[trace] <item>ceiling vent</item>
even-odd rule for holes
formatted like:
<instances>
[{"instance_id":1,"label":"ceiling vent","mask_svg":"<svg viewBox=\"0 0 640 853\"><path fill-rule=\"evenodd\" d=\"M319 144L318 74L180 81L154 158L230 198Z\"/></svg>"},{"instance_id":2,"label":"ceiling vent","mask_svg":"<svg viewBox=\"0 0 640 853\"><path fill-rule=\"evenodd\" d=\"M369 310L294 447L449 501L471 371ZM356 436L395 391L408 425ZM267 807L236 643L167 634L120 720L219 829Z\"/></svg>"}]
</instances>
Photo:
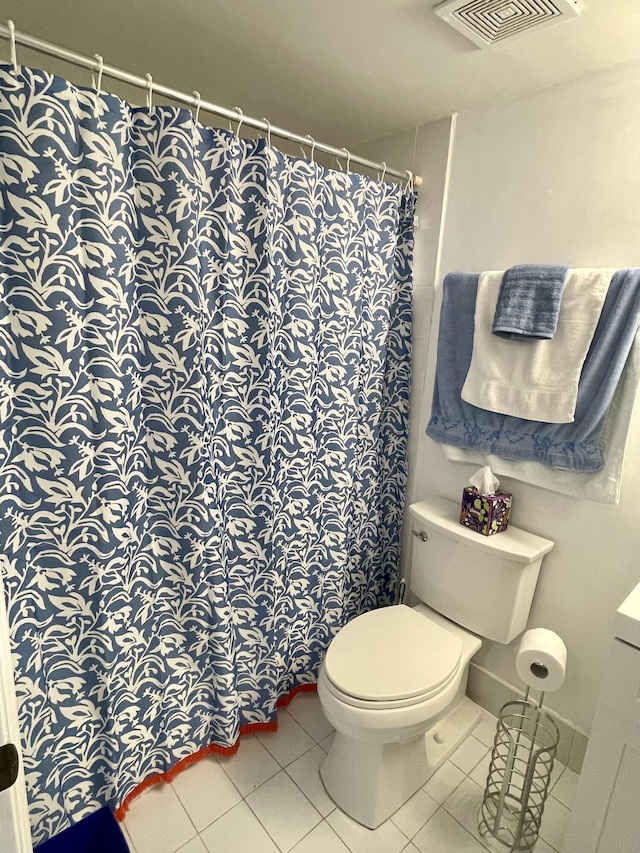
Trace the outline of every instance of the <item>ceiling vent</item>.
<instances>
[{"instance_id":1,"label":"ceiling vent","mask_svg":"<svg viewBox=\"0 0 640 853\"><path fill-rule=\"evenodd\" d=\"M435 13L479 47L483 48L510 40L578 15L579 9L575 0L448 0L434 7Z\"/></svg>"}]
</instances>

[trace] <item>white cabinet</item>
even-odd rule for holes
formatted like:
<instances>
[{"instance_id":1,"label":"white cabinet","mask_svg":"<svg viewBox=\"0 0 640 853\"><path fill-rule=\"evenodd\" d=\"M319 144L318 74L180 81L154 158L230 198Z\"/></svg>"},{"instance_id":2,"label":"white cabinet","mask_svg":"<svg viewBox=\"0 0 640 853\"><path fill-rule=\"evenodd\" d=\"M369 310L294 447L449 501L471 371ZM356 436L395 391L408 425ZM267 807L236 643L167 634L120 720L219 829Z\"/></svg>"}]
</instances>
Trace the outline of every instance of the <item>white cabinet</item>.
<instances>
[{"instance_id":1,"label":"white cabinet","mask_svg":"<svg viewBox=\"0 0 640 853\"><path fill-rule=\"evenodd\" d=\"M640 584L617 611L614 626L614 634L606 663L600 695L564 847L564 853L633 853L640 850Z\"/></svg>"}]
</instances>

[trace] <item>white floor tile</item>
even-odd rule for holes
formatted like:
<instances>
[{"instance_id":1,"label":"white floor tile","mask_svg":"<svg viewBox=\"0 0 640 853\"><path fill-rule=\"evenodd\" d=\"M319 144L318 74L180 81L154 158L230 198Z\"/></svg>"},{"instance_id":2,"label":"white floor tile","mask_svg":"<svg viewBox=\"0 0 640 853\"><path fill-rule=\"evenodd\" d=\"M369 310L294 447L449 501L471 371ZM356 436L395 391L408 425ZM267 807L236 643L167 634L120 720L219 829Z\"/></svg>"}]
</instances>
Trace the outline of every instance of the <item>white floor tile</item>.
<instances>
[{"instance_id":1,"label":"white floor tile","mask_svg":"<svg viewBox=\"0 0 640 853\"><path fill-rule=\"evenodd\" d=\"M469 775L470 778L484 790L486 786L487 780L491 759L491 750L485 756L474 768Z\"/></svg>"},{"instance_id":2,"label":"white floor tile","mask_svg":"<svg viewBox=\"0 0 640 853\"><path fill-rule=\"evenodd\" d=\"M174 779L172 786L197 830L200 831L242 800L242 796L215 759L206 756L195 764L187 768Z\"/></svg>"},{"instance_id":3,"label":"white floor tile","mask_svg":"<svg viewBox=\"0 0 640 853\"><path fill-rule=\"evenodd\" d=\"M265 733L257 735L258 739L283 768L314 746L315 742L311 737L296 721L287 711L281 710L278 715L278 728L276 732Z\"/></svg>"},{"instance_id":4,"label":"white floor tile","mask_svg":"<svg viewBox=\"0 0 640 853\"><path fill-rule=\"evenodd\" d=\"M562 848L571 812L568 808L552 797L548 797L544 809L540 831L540 837L550 845L557 850L561 850Z\"/></svg>"},{"instance_id":5,"label":"white floor tile","mask_svg":"<svg viewBox=\"0 0 640 853\"><path fill-rule=\"evenodd\" d=\"M278 848L247 805L243 802L234 807L202 832L201 837L209 853L279 853Z\"/></svg>"},{"instance_id":6,"label":"white floor tile","mask_svg":"<svg viewBox=\"0 0 640 853\"><path fill-rule=\"evenodd\" d=\"M480 810L484 791L482 787L474 783L469 776L459 791L454 793L444 806L476 839L480 840L488 850L494 853L503 853L506 847L489 833L481 835L477 825L480 815ZM563 839L567 823L563 823L563 815L559 812L554 812L548 826L548 833L551 838L556 838L560 832ZM537 843L541 851L546 851L545 842L541 840ZM570 814L560 803L554 803L557 807ZM547 801L545 811L551 799L550 797ZM542 824L544 828L544 815Z\"/></svg>"},{"instance_id":7,"label":"white floor tile","mask_svg":"<svg viewBox=\"0 0 640 853\"><path fill-rule=\"evenodd\" d=\"M197 836L189 842L184 846L179 848L179 850L175 853L208 853L207 849L204 844L200 836Z\"/></svg>"},{"instance_id":8,"label":"white floor tile","mask_svg":"<svg viewBox=\"0 0 640 853\"><path fill-rule=\"evenodd\" d=\"M344 842L352 853L400 853L407 845L408 838L395 826L392 821L388 820L375 830L368 829L355 822L337 808L327 817L327 821Z\"/></svg>"},{"instance_id":9,"label":"white floor tile","mask_svg":"<svg viewBox=\"0 0 640 853\"><path fill-rule=\"evenodd\" d=\"M546 843L543 839L539 838L535 845L534 849L534 853L559 853Z\"/></svg>"},{"instance_id":10,"label":"white floor tile","mask_svg":"<svg viewBox=\"0 0 640 853\"><path fill-rule=\"evenodd\" d=\"M318 811L325 817L336 807L326 792L321 780L319 769L321 764L326 758L326 754L320 747L316 746L286 767L286 771Z\"/></svg>"},{"instance_id":11,"label":"white floor tile","mask_svg":"<svg viewBox=\"0 0 640 853\"><path fill-rule=\"evenodd\" d=\"M128 846L131 853L137 853L135 846L126 828L125 824L121 821L120 827L125 837Z\"/></svg>"},{"instance_id":12,"label":"white floor tile","mask_svg":"<svg viewBox=\"0 0 640 853\"><path fill-rule=\"evenodd\" d=\"M240 747L237 753L229 758L222 757L218 759L219 764L241 794L245 796L281 770L280 766L255 736L246 736L241 739Z\"/></svg>"},{"instance_id":13,"label":"white floor tile","mask_svg":"<svg viewBox=\"0 0 640 853\"><path fill-rule=\"evenodd\" d=\"M480 840L486 849L492 853L507 853L510 849L509 845L504 844L495 838L487 830L486 834L482 835L477 831L474 837Z\"/></svg>"},{"instance_id":14,"label":"white floor tile","mask_svg":"<svg viewBox=\"0 0 640 853\"><path fill-rule=\"evenodd\" d=\"M413 843L423 853L486 853L485 849L479 841L474 838L454 819L441 807L414 838Z\"/></svg>"},{"instance_id":15,"label":"white floor tile","mask_svg":"<svg viewBox=\"0 0 640 853\"><path fill-rule=\"evenodd\" d=\"M195 828L172 787L167 784L160 784L149 789L132 803L124 821L124 825L138 853L172 853L196 836Z\"/></svg>"},{"instance_id":16,"label":"white floor tile","mask_svg":"<svg viewBox=\"0 0 640 853\"><path fill-rule=\"evenodd\" d=\"M285 771L281 771L247 797L246 802L281 850L288 851L306 835L321 821L321 815L306 798Z\"/></svg>"},{"instance_id":17,"label":"white floor tile","mask_svg":"<svg viewBox=\"0 0 640 853\"><path fill-rule=\"evenodd\" d=\"M488 849L497 853L504 853L506 847L490 836L481 836L478 827L484 789L467 777L445 802L443 808L469 833L473 836L475 840Z\"/></svg>"},{"instance_id":18,"label":"white floor tile","mask_svg":"<svg viewBox=\"0 0 640 853\"><path fill-rule=\"evenodd\" d=\"M435 772L423 787L424 791L439 804L443 803L465 778L465 774L448 760Z\"/></svg>"},{"instance_id":19,"label":"white floor tile","mask_svg":"<svg viewBox=\"0 0 640 853\"><path fill-rule=\"evenodd\" d=\"M293 848L292 853L350 853L348 849L326 821L323 821Z\"/></svg>"},{"instance_id":20,"label":"white floor tile","mask_svg":"<svg viewBox=\"0 0 640 853\"><path fill-rule=\"evenodd\" d=\"M497 728L497 718L483 708L481 719L472 732L472 736L479 740L488 747L492 747L494 742Z\"/></svg>"},{"instance_id":21,"label":"white floor tile","mask_svg":"<svg viewBox=\"0 0 640 853\"><path fill-rule=\"evenodd\" d=\"M468 736L451 756L450 761L466 774L470 772L487 754L488 750L486 745L472 736Z\"/></svg>"},{"instance_id":22,"label":"white floor tile","mask_svg":"<svg viewBox=\"0 0 640 853\"><path fill-rule=\"evenodd\" d=\"M316 692L298 694L286 708L289 713L318 744L334 730L325 717Z\"/></svg>"},{"instance_id":23,"label":"white floor tile","mask_svg":"<svg viewBox=\"0 0 640 853\"><path fill-rule=\"evenodd\" d=\"M133 853L305 853L487 853L504 853L505 847L490 836L480 837L477 825L491 752L486 742L493 722L487 713L474 732L455 753L457 765L448 760L407 804L397 811L390 820L374 831L361 826L342 813L328 797L319 777L319 767L333 740L315 694L303 694L293 701L286 712L281 712L280 737L257 736L243 738L239 752L230 758L204 759L178 776L172 784L153 787L133 803L122 826ZM563 842L578 775L556 762L552 775L553 793L546 802L541 834L534 853L558 853ZM287 764L284 772L276 758ZM265 749L262 739L274 752Z\"/></svg>"},{"instance_id":24,"label":"white floor tile","mask_svg":"<svg viewBox=\"0 0 640 853\"><path fill-rule=\"evenodd\" d=\"M555 786L558 782L565 771L567 769L566 766L558 761L554 761L554 763L551 774L550 781L549 790L552 791Z\"/></svg>"},{"instance_id":25,"label":"white floor tile","mask_svg":"<svg viewBox=\"0 0 640 853\"><path fill-rule=\"evenodd\" d=\"M327 753L329 752L335 736L335 730L332 733L322 740L319 744L323 750Z\"/></svg>"},{"instance_id":26,"label":"white floor tile","mask_svg":"<svg viewBox=\"0 0 640 853\"><path fill-rule=\"evenodd\" d=\"M429 796L423 790L419 790L416 794L409 799L403 806L392 815L391 819L396 826L400 829L407 838L411 839L424 825L439 807L438 803Z\"/></svg>"},{"instance_id":27,"label":"white floor tile","mask_svg":"<svg viewBox=\"0 0 640 853\"><path fill-rule=\"evenodd\" d=\"M552 790L552 796L561 802L566 808L571 808L579 780L579 775L570 769L566 768L555 785Z\"/></svg>"}]
</instances>

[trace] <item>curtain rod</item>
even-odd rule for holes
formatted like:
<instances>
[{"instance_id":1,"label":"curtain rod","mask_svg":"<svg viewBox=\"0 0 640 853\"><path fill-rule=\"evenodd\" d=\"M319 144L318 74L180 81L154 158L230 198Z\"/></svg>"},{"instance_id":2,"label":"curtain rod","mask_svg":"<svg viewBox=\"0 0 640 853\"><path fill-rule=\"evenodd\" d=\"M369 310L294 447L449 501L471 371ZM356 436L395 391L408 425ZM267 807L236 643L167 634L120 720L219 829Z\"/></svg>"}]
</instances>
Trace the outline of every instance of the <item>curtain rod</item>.
<instances>
[{"instance_id":1,"label":"curtain rod","mask_svg":"<svg viewBox=\"0 0 640 853\"><path fill-rule=\"evenodd\" d=\"M201 99L197 93L187 94L154 82L150 77L144 78L103 63L98 54L93 58L82 55L16 30L10 20L7 26L0 25L0 36L11 43L13 61L14 45L19 44L51 56L62 59L76 66L87 68L123 82L139 87L231 120L239 122L270 135L275 135L319 150L342 159L347 159L347 163L354 162L371 169L381 171L385 174L412 181L414 186L421 186L422 178L407 170L401 171L386 167L386 163L379 163L351 154L345 148L341 149L316 141L310 136L302 136L264 121L244 115L239 108L231 110Z\"/></svg>"}]
</instances>

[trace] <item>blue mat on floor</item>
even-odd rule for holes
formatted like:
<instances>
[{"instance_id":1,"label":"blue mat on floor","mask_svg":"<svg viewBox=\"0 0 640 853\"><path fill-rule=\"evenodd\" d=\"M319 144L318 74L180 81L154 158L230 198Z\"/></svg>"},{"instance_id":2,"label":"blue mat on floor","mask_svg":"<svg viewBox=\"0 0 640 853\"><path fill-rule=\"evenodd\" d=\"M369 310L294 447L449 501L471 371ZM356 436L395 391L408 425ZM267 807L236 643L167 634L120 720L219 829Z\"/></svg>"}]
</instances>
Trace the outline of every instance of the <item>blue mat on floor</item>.
<instances>
[{"instance_id":1,"label":"blue mat on floor","mask_svg":"<svg viewBox=\"0 0 640 853\"><path fill-rule=\"evenodd\" d=\"M109 807L105 807L87 817L35 848L34 853L128 853L129 849L119 825Z\"/></svg>"}]
</instances>

